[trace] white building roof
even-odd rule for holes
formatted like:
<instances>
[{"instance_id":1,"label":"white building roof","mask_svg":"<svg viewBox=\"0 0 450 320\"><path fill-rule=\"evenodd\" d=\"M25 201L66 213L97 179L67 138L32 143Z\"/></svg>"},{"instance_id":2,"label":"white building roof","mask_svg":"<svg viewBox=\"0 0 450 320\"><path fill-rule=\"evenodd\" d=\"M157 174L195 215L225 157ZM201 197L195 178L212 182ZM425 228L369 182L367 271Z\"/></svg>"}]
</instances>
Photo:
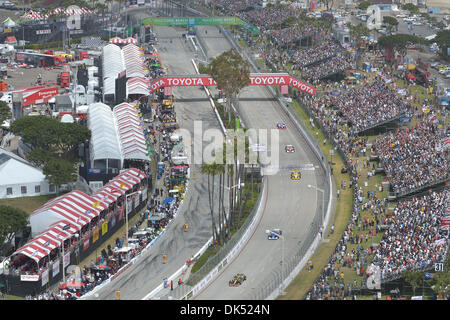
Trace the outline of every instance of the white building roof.
<instances>
[{"instance_id":1,"label":"white building roof","mask_svg":"<svg viewBox=\"0 0 450 320\"><path fill-rule=\"evenodd\" d=\"M24 159L7 150L0 148L0 185L15 185L20 184L35 183L45 181L45 176L40 169L33 166Z\"/></svg>"},{"instance_id":2,"label":"white building roof","mask_svg":"<svg viewBox=\"0 0 450 320\"><path fill-rule=\"evenodd\" d=\"M101 103L94 103L89 105L88 112L88 122L87 120L88 127L91 131L90 154L91 162L100 159L118 159L122 160L122 156L116 127L115 128L115 123L111 109L108 105Z\"/></svg>"}]
</instances>

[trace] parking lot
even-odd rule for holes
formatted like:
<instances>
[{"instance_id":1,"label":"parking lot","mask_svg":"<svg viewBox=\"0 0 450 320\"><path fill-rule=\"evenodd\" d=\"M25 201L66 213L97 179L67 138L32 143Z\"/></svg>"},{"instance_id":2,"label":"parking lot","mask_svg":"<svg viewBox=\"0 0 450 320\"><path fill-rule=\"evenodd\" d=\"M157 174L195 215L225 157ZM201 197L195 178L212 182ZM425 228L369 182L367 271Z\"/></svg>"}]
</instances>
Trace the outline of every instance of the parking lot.
<instances>
[{"instance_id":1,"label":"parking lot","mask_svg":"<svg viewBox=\"0 0 450 320\"><path fill-rule=\"evenodd\" d=\"M41 67L28 68L18 67L16 68L12 67L8 69L8 77L6 81L10 89L17 89L36 85L37 79L39 74L41 74L42 80L43 83L47 83L51 85L56 85L57 76L63 69L52 69L48 70Z\"/></svg>"}]
</instances>

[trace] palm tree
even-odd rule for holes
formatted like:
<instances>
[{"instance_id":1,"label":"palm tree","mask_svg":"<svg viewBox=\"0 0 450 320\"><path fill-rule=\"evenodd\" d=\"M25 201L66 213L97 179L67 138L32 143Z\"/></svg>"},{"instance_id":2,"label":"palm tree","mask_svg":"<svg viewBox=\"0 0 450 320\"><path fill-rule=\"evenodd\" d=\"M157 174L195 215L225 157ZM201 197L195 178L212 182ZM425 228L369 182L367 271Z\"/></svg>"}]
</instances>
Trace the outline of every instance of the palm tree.
<instances>
[{"instance_id":1,"label":"palm tree","mask_svg":"<svg viewBox=\"0 0 450 320\"><path fill-rule=\"evenodd\" d=\"M209 203L211 216L212 226L212 230L213 244L217 243L218 236L218 232L216 227L215 216L214 214L215 210L214 193L215 189L214 185L215 181L215 177L219 171L218 166L215 162L211 163L206 163L202 164L201 169L201 173L208 175L208 187Z\"/></svg>"}]
</instances>

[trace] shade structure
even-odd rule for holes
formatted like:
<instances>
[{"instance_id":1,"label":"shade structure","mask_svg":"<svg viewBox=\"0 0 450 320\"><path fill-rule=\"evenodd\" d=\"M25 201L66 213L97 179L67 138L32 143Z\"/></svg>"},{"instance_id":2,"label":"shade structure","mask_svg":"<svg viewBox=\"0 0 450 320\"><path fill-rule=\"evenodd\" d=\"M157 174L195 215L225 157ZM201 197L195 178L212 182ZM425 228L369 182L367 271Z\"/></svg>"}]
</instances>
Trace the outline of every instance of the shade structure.
<instances>
[{"instance_id":1,"label":"shade structure","mask_svg":"<svg viewBox=\"0 0 450 320\"><path fill-rule=\"evenodd\" d=\"M173 202L174 198L173 197L169 197L165 199L162 201L162 204L165 204Z\"/></svg>"},{"instance_id":2,"label":"shade structure","mask_svg":"<svg viewBox=\"0 0 450 320\"><path fill-rule=\"evenodd\" d=\"M114 37L110 39L109 42L111 44L121 44L123 43L123 39L119 37Z\"/></svg>"},{"instance_id":3,"label":"shade structure","mask_svg":"<svg viewBox=\"0 0 450 320\"><path fill-rule=\"evenodd\" d=\"M90 104L88 110L88 118L87 125L91 132L91 138L89 147L90 149L90 158L95 168L95 162L99 160L108 159L118 160L118 161L122 162L122 156L116 126L111 108L107 105L99 102L99 103Z\"/></svg>"},{"instance_id":4,"label":"shade structure","mask_svg":"<svg viewBox=\"0 0 450 320\"><path fill-rule=\"evenodd\" d=\"M114 107L113 110L116 120L116 125L118 129L122 153L124 159L135 159L147 161L151 161L147 155L146 146L146 142L138 112L131 104L123 103Z\"/></svg>"},{"instance_id":5,"label":"shade structure","mask_svg":"<svg viewBox=\"0 0 450 320\"><path fill-rule=\"evenodd\" d=\"M99 215L101 211L105 210L107 206L103 204L96 207L92 206L98 201L80 191L75 190L54 199L48 202L30 214L30 221L33 234L40 233L45 230L53 224L63 220L65 220L78 229L91 222L91 220Z\"/></svg>"},{"instance_id":6,"label":"shade structure","mask_svg":"<svg viewBox=\"0 0 450 320\"><path fill-rule=\"evenodd\" d=\"M136 39L132 37L129 37L125 39L124 40L123 42L127 44L136 44L138 43L137 39Z\"/></svg>"}]
</instances>

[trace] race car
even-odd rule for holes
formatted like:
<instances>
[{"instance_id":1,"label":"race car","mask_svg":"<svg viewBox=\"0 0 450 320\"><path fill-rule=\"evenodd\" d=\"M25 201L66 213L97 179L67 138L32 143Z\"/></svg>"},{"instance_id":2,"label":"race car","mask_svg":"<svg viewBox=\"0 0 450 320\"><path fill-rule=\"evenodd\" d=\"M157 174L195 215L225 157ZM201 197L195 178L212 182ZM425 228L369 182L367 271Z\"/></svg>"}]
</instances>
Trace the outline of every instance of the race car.
<instances>
[{"instance_id":1,"label":"race car","mask_svg":"<svg viewBox=\"0 0 450 320\"><path fill-rule=\"evenodd\" d=\"M293 145L286 145L285 147L285 151L288 153L292 153L295 152L295 149Z\"/></svg>"},{"instance_id":2,"label":"race car","mask_svg":"<svg viewBox=\"0 0 450 320\"><path fill-rule=\"evenodd\" d=\"M273 231L271 231L268 235L268 240L278 240L280 236L279 234Z\"/></svg>"},{"instance_id":3,"label":"race car","mask_svg":"<svg viewBox=\"0 0 450 320\"><path fill-rule=\"evenodd\" d=\"M235 275L232 280L229 281L229 286L231 287L235 287L239 286L246 280L246 276L242 273L239 273Z\"/></svg>"},{"instance_id":4,"label":"race car","mask_svg":"<svg viewBox=\"0 0 450 320\"><path fill-rule=\"evenodd\" d=\"M301 178L301 174L299 170L293 170L291 173L291 180L300 180Z\"/></svg>"},{"instance_id":5,"label":"race car","mask_svg":"<svg viewBox=\"0 0 450 320\"><path fill-rule=\"evenodd\" d=\"M285 124L281 122L277 123L277 128L280 129L286 129L286 124Z\"/></svg>"}]
</instances>

